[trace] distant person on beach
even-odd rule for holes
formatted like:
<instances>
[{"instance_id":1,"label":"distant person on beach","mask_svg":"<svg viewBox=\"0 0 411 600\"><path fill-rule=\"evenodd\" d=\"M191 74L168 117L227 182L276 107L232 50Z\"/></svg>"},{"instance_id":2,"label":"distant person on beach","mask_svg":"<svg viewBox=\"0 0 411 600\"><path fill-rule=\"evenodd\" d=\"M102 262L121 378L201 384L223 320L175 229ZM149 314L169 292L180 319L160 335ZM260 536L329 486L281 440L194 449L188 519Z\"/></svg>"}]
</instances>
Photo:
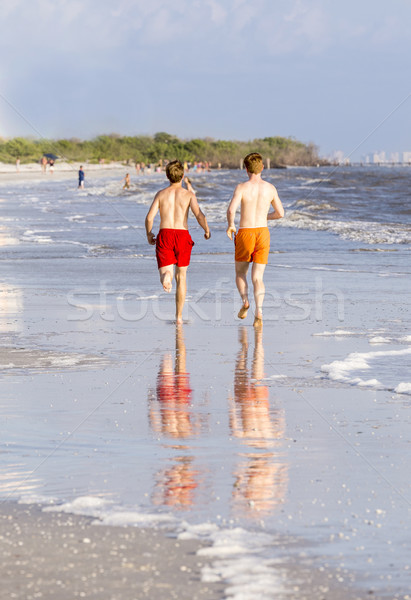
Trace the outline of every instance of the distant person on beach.
<instances>
[{"instance_id":1,"label":"distant person on beach","mask_svg":"<svg viewBox=\"0 0 411 600\"><path fill-rule=\"evenodd\" d=\"M85 175L83 168L82 164L78 172L79 181L78 188L80 189L84 189L84 185Z\"/></svg>"},{"instance_id":2,"label":"distant person on beach","mask_svg":"<svg viewBox=\"0 0 411 600\"><path fill-rule=\"evenodd\" d=\"M44 155L41 160L41 164L42 172L45 173L46 173L47 163L47 159Z\"/></svg>"},{"instance_id":3,"label":"distant person on beach","mask_svg":"<svg viewBox=\"0 0 411 600\"><path fill-rule=\"evenodd\" d=\"M20 172L20 157L17 157L16 160L16 171L19 172Z\"/></svg>"},{"instance_id":4,"label":"distant person on beach","mask_svg":"<svg viewBox=\"0 0 411 600\"><path fill-rule=\"evenodd\" d=\"M275 220L284 217L284 210L276 189L273 185L263 180L261 174L264 167L261 154L251 153L245 157L244 162L249 180L236 186L227 211L228 228L226 232L229 238L235 242L235 260L236 284L242 300L242 306L238 314L239 319L245 319L250 306L248 296L247 274L250 263L253 263L252 270L252 281L254 290L255 308L254 327L262 326L262 309L265 291L263 280L264 271L267 263L270 246L270 235L266 220ZM241 211L239 229L237 234L234 222L236 211L241 204ZM275 211L269 213L270 205Z\"/></svg>"},{"instance_id":5,"label":"distant person on beach","mask_svg":"<svg viewBox=\"0 0 411 600\"><path fill-rule=\"evenodd\" d=\"M123 189L130 189L130 177L129 173L127 173L124 179L124 182Z\"/></svg>"},{"instance_id":6,"label":"distant person on beach","mask_svg":"<svg viewBox=\"0 0 411 600\"><path fill-rule=\"evenodd\" d=\"M50 173L54 173L54 167L55 161L52 159L50 159L49 162L49 169Z\"/></svg>"},{"instance_id":7,"label":"distant person on beach","mask_svg":"<svg viewBox=\"0 0 411 600\"><path fill-rule=\"evenodd\" d=\"M188 230L188 214L190 208L204 232L205 239L210 239L210 232L205 215L201 210L190 182L186 179L187 190L182 187L184 172L184 168L180 161L174 160L167 165L166 175L170 183L168 187L159 191L156 195L145 219L145 224L148 243L156 246L156 254L160 280L166 293L172 290L172 283L175 264L176 296L176 322L179 324L183 322L182 315L186 294L186 275L191 255L192 248L194 244ZM152 231L154 219L158 211L160 212L160 226L157 238Z\"/></svg>"}]
</instances>

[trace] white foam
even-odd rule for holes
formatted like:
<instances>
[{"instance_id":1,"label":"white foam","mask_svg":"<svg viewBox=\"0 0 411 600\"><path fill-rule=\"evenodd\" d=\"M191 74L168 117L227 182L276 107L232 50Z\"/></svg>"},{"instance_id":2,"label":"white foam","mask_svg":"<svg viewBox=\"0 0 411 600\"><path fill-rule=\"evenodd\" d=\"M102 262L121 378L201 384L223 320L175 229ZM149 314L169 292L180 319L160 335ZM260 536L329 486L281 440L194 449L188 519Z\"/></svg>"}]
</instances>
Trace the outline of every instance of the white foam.
<instances>
[{"instance_id":1,"label":"white foam","mask_svg":"<svg viewBox=\"0 0 411 600\"><path fill-rule=\"evenodd\" d=\"M217 582L221 581L226 582L225 597L234 600L266 600L284 594L283 578L278 569L281 564L279 559L265 558L267 548L272 552L272 548L278 544L274 536L262 533L253 532L253 535L241 528L227 529L220 529L214 526L208 533L207 539L212 542L212 545L200 549L197 555L214 560L211 564L202 568L202 581L207 582ZM199 539L204 539L204 532L201 532Z\"/></svg>"},{"instance_id":2,"label":"white foam","mask_svg":"<svg viewBox=\"0 0 411 600\"><path fill-rule=\"evenodd\" d=\"M99 517L103 509L105 509L109 504L108 500L92 496L81 496L70 502L68 502L58 505L44 507L44 512L61 512L88 516Z\"/></svg>"},{"instance_id":3,"label":"white foam","mask_svg":"<svg viewBox=\"0 0 411 600\"><path fill-rule=\"evenodd\" d=\"M391 342L392 341L388 338L380 336L376 336L369 339L370 344L373 344L377 345L382 344L386 344Z\"/></svg>"},{"instance_id":4,"label":"white foam","mask_svg":"<svg viewBox=\"0 0 411 600\"><path fill-rule=\"evenodd\" d=\"M411 396L411 383L409 382L402 382L398 384L394 390L396 393L401 394L410 394Z\"/></svg>"},{"instance_id":5,"label":"white foam","mask_svg":"<svg viewBox=\"0 0 411 600\"><path fill-rule=\"evenodd\" d=\"M79 363L81 359L81 358L74 356L53 356L49 358L50 362L53 366L73 366Z\"/></svg>"},{"instance_id":6,"label":"white foam","mask_svg":"<svg viewBox=\"0 0 411 600\"><path fill-rule=\"evenodd\" d=\"M359 335L356 333L351 331L343 330L337 330L335 331L326 331L319 333L314 333L311 335L316 336L322 337L333 336L352 336Z\"/></svg>"},{"instance_id":7,"label":"white foam","mask_svg":"<svg viewBox=\"0 0 411 600\"><path fill-rule=\"evenodd\" d=\"M135 510L131 511L127 511L115 506L112 501L104 498L89 496L84 496L74 499L73 501L58 505L48 506L44 508L44 512L60 512L88 516L98 519L99 524L114 526L121 526L136 525L149 527L158 524L171 523L176 521L175 517L170 514L162 513L146 513Z\"/></svg>"},{"instance_id":8,"label":"white foam","mask_svg":"<svg viewBox=\"0 0 411 600\"><path fill-rule=\"evenodd\" d=\"M81 215L79 214L77 215L73 215L65 218L70 222L79 222L83 223L87 222L83 219L85 219L85 215Z\"/></svg>"},{"instance_id":9,"label":"white foam","mask_svg":"<svg viewBox=\"0 0 411 600\"><path fill-rule=\"evenodd\" d=\"M26 494L22 496L18 499L18 504L34 504L49 505L54 505L58 500L54 497L46 496L39 494L31 493L33 494Z\"/></svg>"},{"instance_id":10,"label":"white foam","mask_svg":"<svg viewBox=\"0 0 411 600\"><path fill-rule=\"evenodd\" d=\"M131 525L150 526L158 524L170 523L175 522L175 518L170 514L154 513L155 514L142 513L135 511L120 511L118 512L114 512L110 514L102 514L100 517L102 524L113 526L126 526Z\"/></svg>"},{"instance_id":11,"label":"white foam","mask_svg":"<svg viewBox=\"0 0 411 600\"><path fill-rule=\"evenodd\" d=\"M202 567L202 581L207 582L221 582L226 585L225 598L233 600L267 600L284 593L283 579L280 560L272 557L272 549L279 544L276 538L270 534L255 532L251 535L249 531L242 528L225 529L211 523L191 525L183 521L180 525L181 530L177 537L182 540L193 539L212 544L198 549L199 556L209 559L212 563ZM62 504L43 507L45 512L61 512L89 516L96 519L95 523L113 526L136 525L140 527L158 525L177 525L177 519L173 515L164 513L146 513L135 510L123 510L107 499L93 496L83 496ZM45 499L45 503L50 504L50 499Z\"/></svg>"},{"instance_id":12,"label":"white foam","mask_svg":"<svg viewBox=\"0 0 411 600\"><path fill-rule=\"evenodd\" d=\"M345 239L372 244L407 244L411 243L411 232L409 227L405 225L393 224L383 224L374 222L362 221L341 221L317 218L314 214L306 214L300 211L295 211L278 221L278 226L283 227L289 227L306 230L319 231L329 231L336 234Z\"/></svg>"},{"instance_id":13,"label":"white foam","mask_svg":"<svg viewBox=\"0 0 411 600\"><path fill-rule=\"evenodd\" d=\"M354 372L359 371L370 370L372 361L380 358L390 360L390 359L411 354L411 347L402 350L380 351L364 353L355 352L350 354L343 360L334 361L328 364L322 365L321 371L327 374L330 379L336 381L345 382L362 387L371 387L377 389L384 389L389 390L398 389L391 386L385 385L375 378L365 379L359 376L353 377Z\"/></svg>"}]
</instances>

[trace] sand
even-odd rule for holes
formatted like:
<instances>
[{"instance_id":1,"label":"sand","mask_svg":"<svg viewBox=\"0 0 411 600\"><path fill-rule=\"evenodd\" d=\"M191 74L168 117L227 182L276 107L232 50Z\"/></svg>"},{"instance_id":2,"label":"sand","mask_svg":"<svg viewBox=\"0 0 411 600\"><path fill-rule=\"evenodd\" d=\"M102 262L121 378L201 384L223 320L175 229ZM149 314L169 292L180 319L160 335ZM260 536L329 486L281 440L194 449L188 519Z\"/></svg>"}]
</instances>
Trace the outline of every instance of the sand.
<instances>
[{"instance_id":1,"label":"sand","mask_svg":"<svg viewBox=\"0 0 411 600\"><path fill-rule=\"evenodd\" d=\"M378 375L386 388L357 386L348 358L355 350L368 360L371 381L377 368L369 351L382 333L399 347L405 347L407 286L388 266L372 274L366 262L350 271L351 253L327 254L327 270L321 280L312 267L325 262L322 253L271 255L267 275L266 319L260 337L253 332L253 308L243 322L236 319L240 303L234 284L232 255L204 255L205 243L195 230L196 245L190 270L183 336L173 324L174 299L161 291L154 259L145 247L111 248L98 256L77 242L105 244L107 221L122 229L125 221L93 197L63 192L59 202L52 197L37 210L37 200L14 205L13 190L3 203L4 215L18 215L19 227L5 220L18 244L3 246L1 301L1 430L2 442L0 543L3 598L131 598L233 598L242 600L407 598L409 498L409 397L394 395L390 362ZM42 512L37 500L73 512L84 495L102 503L92 516ZM50 241L25 239L29 218ZM165 531L153 524L159 511L174 518ZM143 228L142 214L147 207L133 205L132 219ZM51 240L64 221L63 239L76 242L73 246ZM329 378L343 373L355 382ZM290 293L299 293L300 307L294 303ZM344 318L338 315L339 302L344 305ZM46 189L35 192L42 202ZM74 223L72 212L83 217ZM15 504L21 498L30 505Z\"/></svg>"},{"instance_id":2,"label":"sand","mask_svg":"<svg viewBox=\"0 0 411 600\"><path fill-rule=\"evenodd\" d=\"M70 600L74 598L92 598L96 600L134 600L138 599L161 600L165 598L183 600L222 600L227 597L227 586L223 580L218 582L202 581L211 561L200 554L207 546L196 541L176 539L172 532L153 528L119 527L101 525L91 518L59 512L45 513L38 504L20 505L4 501L0 506L1 599L32 600L39 598L46 600ZM306 558L299 561L284 560L280 569L281 576L290 587L286 596L273 592L273 598L294 598L300 600L363 600L367 597L378 598L372 591L356 592L349 574L316 567L310 559ZM260 597L255 591L255 599Z\"/></svg>"},{"instance_id":3,"label":"sand","mask_svg":"<svg viewBox=\"0 0 411 600\"><path fill-rule=\"evenodd\" d=\"M222 597L222 584L200 583L201 569L206 562L195 554L200 545L192 541L179 541L166 536L165 532L154 529L146 529L94 526L91 518L59 513L44 513L38 505L22 506L4 502L0 507L0 524L1 598L27 600L36 598L66 600L81 598L120 600L134 600L138 598L154 600L161 600L165 598L185 600L216 600Z\"/></svg>"}]
</instances>

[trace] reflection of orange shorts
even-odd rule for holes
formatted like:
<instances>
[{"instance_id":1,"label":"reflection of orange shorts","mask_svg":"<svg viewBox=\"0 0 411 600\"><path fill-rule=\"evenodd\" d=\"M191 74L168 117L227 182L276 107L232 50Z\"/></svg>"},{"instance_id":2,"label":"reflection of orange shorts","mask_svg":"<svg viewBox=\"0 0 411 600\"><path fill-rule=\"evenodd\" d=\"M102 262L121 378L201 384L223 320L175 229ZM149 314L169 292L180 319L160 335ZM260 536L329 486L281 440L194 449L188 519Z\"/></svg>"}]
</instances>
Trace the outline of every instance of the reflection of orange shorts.
<instances>
[{"instance_id":1,"label":"reflection of orange shorts","mask_svg":"<svg viewBox=\"0 0 411 600\"><path fill-rule=\"evenodd\" d=\"M235 260L238 262L253 262L267 265L270 246L270 235L268 227L258 227L256 228L240 228L235 238Z\"/></svg>"}]
</instances>

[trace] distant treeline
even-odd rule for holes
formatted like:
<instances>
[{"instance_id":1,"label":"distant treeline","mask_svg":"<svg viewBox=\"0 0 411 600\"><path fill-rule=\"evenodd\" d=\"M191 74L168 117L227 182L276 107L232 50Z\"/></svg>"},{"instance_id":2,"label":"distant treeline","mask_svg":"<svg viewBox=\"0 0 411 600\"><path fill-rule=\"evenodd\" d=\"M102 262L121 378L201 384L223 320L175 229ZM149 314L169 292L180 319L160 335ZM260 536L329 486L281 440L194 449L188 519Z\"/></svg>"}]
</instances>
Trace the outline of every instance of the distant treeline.
<instances>
[{"instance_id":1,"label":"distant treeline","mask_svg":"<svg viewBox=\"0 0 411 600\"><path fill-rule=\"evenodd\" d=\"M219 164L224 168L238 167L242 158L250 152L260 152L265 159L269 158L273 167L291 165L308 166L324 162L319 159L317 147L312 144L305 144L292 138L276 137L267 137L246 142L238 141L215 140L210 138L182 140L163 131L152 136L122 136L115 134L99 136L91 140L68 139L52 140L34 140L19 137L7 140L0 140L0 162L7 163L15 162L18 157L22 163L38 162L44 154L53 153L66 161L87 162L96 163L100 161L143 162L147 164L176 159L189 162L208 161L215 167Z\"/></svg>"}]
</instances>

